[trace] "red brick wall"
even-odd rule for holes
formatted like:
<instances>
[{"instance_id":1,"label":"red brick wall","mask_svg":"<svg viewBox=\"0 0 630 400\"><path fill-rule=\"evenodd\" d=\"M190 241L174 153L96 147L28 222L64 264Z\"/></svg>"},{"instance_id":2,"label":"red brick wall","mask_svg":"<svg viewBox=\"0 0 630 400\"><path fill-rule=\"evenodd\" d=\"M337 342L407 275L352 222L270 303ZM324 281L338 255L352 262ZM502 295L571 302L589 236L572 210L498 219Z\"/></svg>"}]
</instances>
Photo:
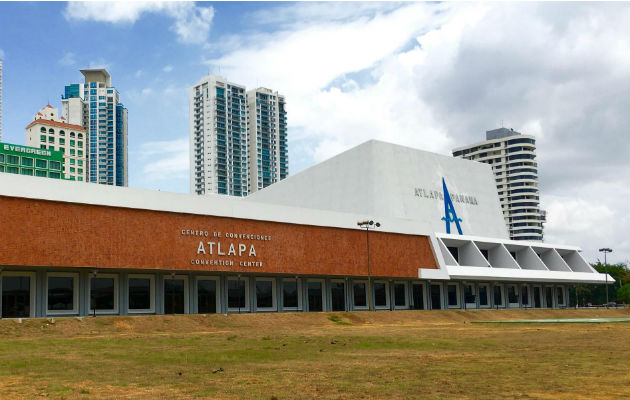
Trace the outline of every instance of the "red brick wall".
<instances>
[{"instance_id":1,"label":"red brick wall","mask_svg":"<svg viewBox=\"0 0 630 400\"><path fill-rule=\"evenodd\" d=\"M362 276L367 274L366 247L366 232L358 229L343 229L241 219L57 202L16 198L0 196L0 265L106 268L128 268L184 270ZM428 237L370 231L370 267L372 276L405 277L418 277L418 268L437 268ZM268 241L212 237L214 232L226 232L272 236ZM214 255L196 255L200 240L204 242L205 251L209 252L208 241L220 242L225 256ZM208 260L232 260L234 265L201 265L191 264L195 259ZM208 231L208 237L182 235L181 231L187 229ZM227 256L229 243L236 245L237 256ZM262 266L240 266L241 261L261 262ZM246 244L247 251L238 257L238 243ZM249 245L254 245L256 257L248 257Z\"/></svg>"}]
</instances>

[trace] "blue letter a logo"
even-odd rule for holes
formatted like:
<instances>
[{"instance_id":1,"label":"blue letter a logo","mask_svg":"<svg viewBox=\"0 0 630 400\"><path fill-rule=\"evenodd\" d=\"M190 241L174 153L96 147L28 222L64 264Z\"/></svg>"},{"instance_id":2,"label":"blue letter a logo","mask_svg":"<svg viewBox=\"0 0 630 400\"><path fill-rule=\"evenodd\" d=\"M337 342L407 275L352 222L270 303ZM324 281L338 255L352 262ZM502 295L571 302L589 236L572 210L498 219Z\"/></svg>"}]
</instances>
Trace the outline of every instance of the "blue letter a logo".
<instances>
[{"instance_id":1,"label":"blue letter a logo","mask_svg":"<svg viewBox=\"0 0 630 400\"><path fill-rule=\"evenodd\" d=\"M444 178L443 179L443 187L445 214L445 216L441 219L445 221L446 225L446 233L450 235L450 223L453 222L455 223L459 234L462 235L462 230L459 222L463 220L460 218L458 218L451 199L450 195L446 186Z\"/></svg>"}]
</instances>

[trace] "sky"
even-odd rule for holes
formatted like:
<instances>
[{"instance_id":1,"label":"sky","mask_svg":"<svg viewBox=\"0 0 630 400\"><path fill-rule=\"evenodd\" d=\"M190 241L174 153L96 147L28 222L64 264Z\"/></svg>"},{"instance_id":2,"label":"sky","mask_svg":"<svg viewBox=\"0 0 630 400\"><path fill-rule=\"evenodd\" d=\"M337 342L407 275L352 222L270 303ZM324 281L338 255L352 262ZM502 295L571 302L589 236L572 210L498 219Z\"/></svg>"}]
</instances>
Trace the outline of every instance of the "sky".
<instances>
[{"instance_id":1,"label":"sky","mask_svg":"<svg viewBox=\"0 0 630 400\"><path fill-rule=\"evenodd\" d=\"M0 2L0 57L3 61L3 142L25 144L25 127L46 103L59 108L64 85L82 82L81 68L107 68L129 114L129 187L188 193L188 89L210 72L251 88L262 86L279 91L287 97L290 170L291 175L372 138L448 155L453 148L484 140L485 131L503 126L537 137L541 207L547 210L545 242L580 246L587 261L603 260L597 249L610 246L609 263L630 261L630 3L460 3L248 3L232 2L124 3Z\"/></svg>"}]
</instances>

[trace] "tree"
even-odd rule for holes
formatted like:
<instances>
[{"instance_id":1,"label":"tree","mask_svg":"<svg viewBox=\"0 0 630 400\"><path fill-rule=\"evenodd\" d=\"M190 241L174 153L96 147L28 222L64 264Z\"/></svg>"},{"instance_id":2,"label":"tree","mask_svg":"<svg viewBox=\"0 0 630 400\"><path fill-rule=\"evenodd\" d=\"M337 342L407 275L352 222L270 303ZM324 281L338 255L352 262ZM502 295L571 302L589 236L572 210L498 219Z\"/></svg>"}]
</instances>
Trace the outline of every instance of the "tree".
<instances>
[{"instance_id":1,"label":"tree","mask_svg":"<svg viewBox=\"0 0 630 400\"><path fill-rule=\"evenodd\" d=\"M627 264L622 263L614 264L609 264L605 266L601 262L592 264L593 268L602 273L606 272L616 281L609 285L609 301L616 301L630 303L630 271ZM580 305L584 305L589 303L594 304L604 304L606 301L606 291L605 284L581 284L576 286Z\"/></svg>"}]
</instances>

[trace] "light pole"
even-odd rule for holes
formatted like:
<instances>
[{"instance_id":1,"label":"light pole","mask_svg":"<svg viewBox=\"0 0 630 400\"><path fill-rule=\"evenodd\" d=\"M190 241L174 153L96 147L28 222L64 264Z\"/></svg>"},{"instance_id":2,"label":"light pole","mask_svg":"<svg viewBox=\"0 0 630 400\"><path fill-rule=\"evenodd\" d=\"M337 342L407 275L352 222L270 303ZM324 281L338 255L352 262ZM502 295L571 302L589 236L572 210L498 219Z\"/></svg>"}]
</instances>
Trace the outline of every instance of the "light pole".
<instances>
[{"instance_id":1,"label":"light pole","mask_svg":"<svg viewBox=\"0 0 630 400\"><path fill-rule=\"evenodd\" d=\"M608 308L609 299L608 296L608 283L607 279L608 275L607 270L607 253L609 253L613 251L612 249L608 248L600 248L599 251L604 253L605 260L604 264L605 268L606 290L606 308Z\"/></svg>"},{"instance_id":2,"label":"light pole","mask_svg":"<svg viewBox=\"0 0 630 400\"><path fill-rule=\"evenodd\" d=\"M367 258L368 288L368 302L369 310L373 310L372 303L372 291L371 284L370 261L369 238L369 229L372 228L372 229L380 227L382 225L378 222L374 222L373 220L366 220L357 222L357 225L361 227L366 229L366 236Z\"/></svg>"}]
</instances>

